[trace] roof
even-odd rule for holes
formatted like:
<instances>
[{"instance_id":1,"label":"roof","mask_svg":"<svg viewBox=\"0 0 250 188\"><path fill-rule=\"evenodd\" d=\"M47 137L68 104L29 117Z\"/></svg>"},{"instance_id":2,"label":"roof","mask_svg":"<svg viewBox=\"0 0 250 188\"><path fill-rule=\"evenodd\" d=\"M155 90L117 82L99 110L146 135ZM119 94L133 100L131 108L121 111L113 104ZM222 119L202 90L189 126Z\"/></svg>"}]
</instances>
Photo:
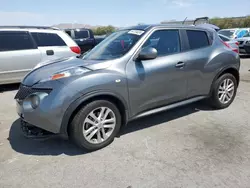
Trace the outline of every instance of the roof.
<instances>
[{"instance_id":1,"label":"roof","mask_svg":"<svg viewBox=\"0 0 250 188\"><path fill-rule=\"evenodd\" d=\"M92 30L89 28L64 28L66 29L61 29L66 31L71 30L80 30L78 31L87 30Z\"/></svg>"},{"instance_id":2,"label":"roof","mask_svg":"<svg viewBox=\"0 0 250 188\"><path fill-rule=\"evenodd\" d=\"M0 29L45 29L56 30L60 30L58 28L46 26L17 26L13 25L15 26L10 25L8 26L0 26Z\"/></svg>"},{"instance_id":3,"label":"roof","mask_svg":"<svg viewBox=\"0 0 250 188\"><path fill-rule=\"evenodd\" d=\"M175 24L149 24L147 25L141 25L133 26L125 28L120 29L123 30L142 30L146 31L151 29L154 28L166 27L169 28L182 28L191 29L195 29L210 30L209 28L201 27L200 28L198 24L197 26L191 25Z\"/></svg>"},{"instance_id":4,"label":"roof","mask_svg":"<svg viewBox=\"0 0 250 188\"><path fill-rule=\"evenodd\" d=\"M50 27L44 26L0 26L0 31L25 31L36 32L53 33L61 32L61 30L57 28Z\"/></svg>"},{"instance_id":5,"label":"roof","mask_svg":"<svg viewBox=\"0 0 250 188\"><path fill-rule=\"evenodd\" d=\"M223 30L237 30L241 28L228 28L226 29L220 29Z\"/></svg>"}]
</instances>

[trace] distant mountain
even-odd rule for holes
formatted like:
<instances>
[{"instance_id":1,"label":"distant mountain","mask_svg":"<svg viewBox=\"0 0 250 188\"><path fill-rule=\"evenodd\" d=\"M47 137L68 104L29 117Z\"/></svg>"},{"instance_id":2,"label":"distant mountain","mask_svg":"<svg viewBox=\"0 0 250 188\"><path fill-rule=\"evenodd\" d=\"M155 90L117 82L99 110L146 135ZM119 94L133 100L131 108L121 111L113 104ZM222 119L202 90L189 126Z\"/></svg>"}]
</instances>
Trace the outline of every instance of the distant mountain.
<instances>
[{"instance_id":1,"label":"distant mountain","mask_svg":"<svg viewBox=\"0 0 250 188\"><path fill-rule=\"evenodd\" d=\"M98 27L101 27L99 26L94 26L87 24L72 23L62 23L54 25L51 27L55 27L60 29L75 28L87 28L94 29Z\"/></svg>"}]
</instances>

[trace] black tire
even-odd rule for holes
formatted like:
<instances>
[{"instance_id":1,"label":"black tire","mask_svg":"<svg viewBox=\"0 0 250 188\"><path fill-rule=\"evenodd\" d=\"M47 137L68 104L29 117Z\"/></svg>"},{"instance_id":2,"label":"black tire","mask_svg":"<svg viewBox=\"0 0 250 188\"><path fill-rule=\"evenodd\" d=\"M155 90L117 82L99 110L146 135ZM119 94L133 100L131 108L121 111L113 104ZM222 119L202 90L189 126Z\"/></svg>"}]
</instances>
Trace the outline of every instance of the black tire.
<instances>
[{"instance_id":1,"label":"black tire","mask_svg":"<svg viewBox=\"0 0 250 188\"><path fill-rule=\"evenodd\" d=\"M226 73L222 75L214 82L214 83L212 87L210 99L209 101L211 106L212 106L217 109L223 109L229 107L234 100L237 92L237 81L235 77L231 74L230 73ZM233 81L234 85L234 92L231 99L228 103L225 104L220 101L219 98L218 93L220 85L222 84L225 79L231 79Z\"/></svg>"},{"instance_id":2,"label":"black tire","mask_svg":"<svg viewBox=\"0 0 250 188\"><path fill-rule=\"evenodd\" d=\"M102 148L105 147L111 143L112 143L115 137L118 133L120 129L121 125L121 115L118 109L112 102L105 100L97 100L87 104L80 109L74 117L71 123L70 122L69 136L70 140L71 140L77 145L81 148L90 151L94 151ZM114 129L108 139L99 144L95 144L88 142L84 136L83 135L83 122L90 112L99 107L107 107L113 111L115 115L116 120L116 124Z\"/></svg>"}]
</instances>

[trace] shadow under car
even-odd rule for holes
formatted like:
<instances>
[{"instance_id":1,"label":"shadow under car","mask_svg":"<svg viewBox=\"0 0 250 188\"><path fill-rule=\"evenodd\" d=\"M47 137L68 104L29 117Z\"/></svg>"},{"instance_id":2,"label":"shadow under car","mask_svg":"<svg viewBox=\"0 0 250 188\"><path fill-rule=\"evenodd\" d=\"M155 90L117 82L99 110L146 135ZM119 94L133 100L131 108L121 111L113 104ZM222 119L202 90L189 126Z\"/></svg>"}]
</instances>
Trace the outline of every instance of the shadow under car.
<instances>
[{"instance_id":1,"label":"shadow under car","mask_svg":"<svg viewBox=\"0 0 250 188\"><path fill-rule=\"evenodd\" d=\"M38 140L28 139L24 137L20 126L21 123L19 118L11 124L11 128L9 134L9 141L12 148L17 152L28 155L52 155L57 156L55 155L65 154L71 156L76 155L80 155L88 153L88 152L81 149L77 147L73 144L67 140L63 139L56 135L50 138L46 139ZM203 101L192 104L188 105L171 110L159 113L129 122L125 128L121 130L120 136L134 132L154 126L165 122L169 122L176 119L201 111L210 111L214 109L207 107L207 105L203 105Z\"/></svg>"}]
</instances>

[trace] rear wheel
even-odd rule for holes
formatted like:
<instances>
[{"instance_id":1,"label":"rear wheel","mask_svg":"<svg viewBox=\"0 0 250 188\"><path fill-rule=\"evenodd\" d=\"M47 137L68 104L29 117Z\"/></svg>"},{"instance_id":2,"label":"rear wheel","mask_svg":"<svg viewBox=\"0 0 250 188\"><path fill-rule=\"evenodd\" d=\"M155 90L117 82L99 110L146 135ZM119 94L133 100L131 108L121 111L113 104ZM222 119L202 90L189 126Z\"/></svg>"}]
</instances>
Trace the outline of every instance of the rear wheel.
<instances>
[{"instance_id":1,"label":"rear wheel","mask_svg":"<svg viewBox=\"0 0 250 188\"><path fill-rule=\"evenodd\" d=\"M228 108L227 107L233 102L236 95L237 89L237 81L235 77L231 74L230 73L226 73L219 77L215 82L212 89L212 94L210 98L211 104L213 106L218 109Z\"/></svg>"},{"instance_id":2,"label":"rear wheel","mask_svg":"<svg viewBox=\"0 0 250 188\"><path fill-rule=\"evenodd\" d=\"M104 100L98 100L88 104L79 110L73 119L70 126L69 136L76 144L82 148L89 150L97 150L102 148L108 145L112 142L119 131L121 126L121 116L119 111L117 107L112 103L108 101Z\"/></svg>"}]
</instances>

